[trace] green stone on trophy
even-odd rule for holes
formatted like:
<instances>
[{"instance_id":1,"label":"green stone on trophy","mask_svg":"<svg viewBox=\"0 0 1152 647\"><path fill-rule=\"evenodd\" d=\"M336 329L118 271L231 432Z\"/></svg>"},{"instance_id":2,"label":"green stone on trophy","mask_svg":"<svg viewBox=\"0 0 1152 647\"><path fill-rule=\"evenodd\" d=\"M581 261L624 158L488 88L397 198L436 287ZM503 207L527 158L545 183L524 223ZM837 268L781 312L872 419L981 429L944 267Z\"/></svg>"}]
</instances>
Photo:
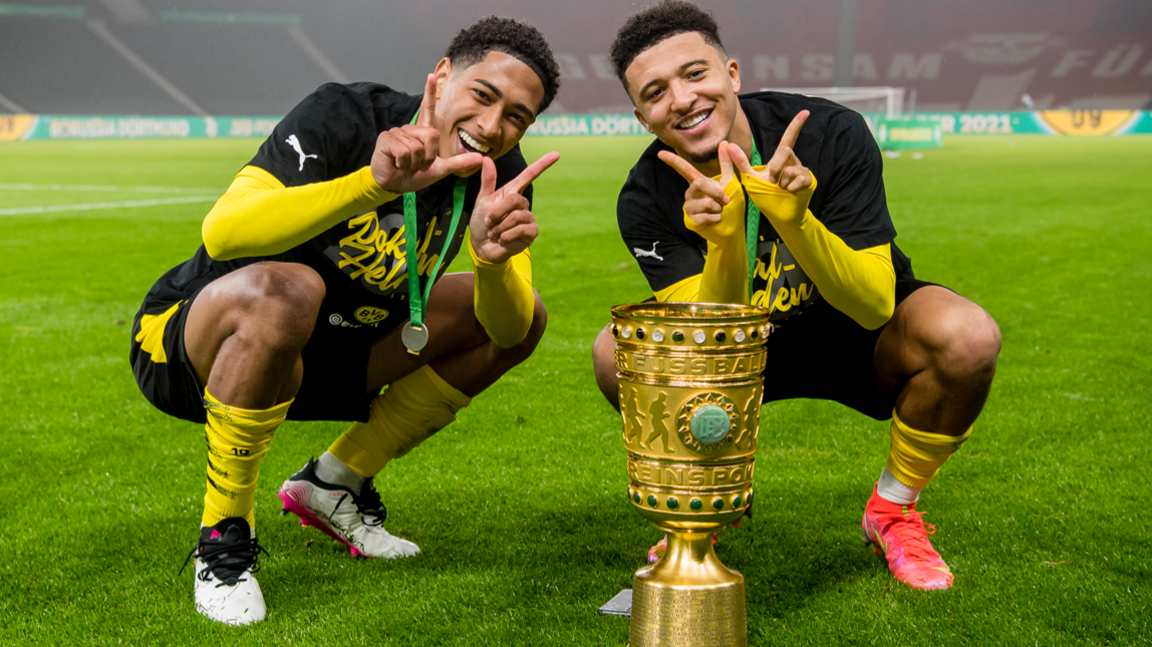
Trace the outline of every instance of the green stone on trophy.
<instances>
[{"instance_id":1,"label":"green stone on trophy","mask_svg":"<svg viewBox=\"0 0 1152 647\"><path fill-rule=\"evenodd\" d=\"M710 404L700 407L693 415L690 422L690 429L693 438L702 444L711 445L720 442L728 435L731 422L725 408Z\"/></svg>"}]
</instances>

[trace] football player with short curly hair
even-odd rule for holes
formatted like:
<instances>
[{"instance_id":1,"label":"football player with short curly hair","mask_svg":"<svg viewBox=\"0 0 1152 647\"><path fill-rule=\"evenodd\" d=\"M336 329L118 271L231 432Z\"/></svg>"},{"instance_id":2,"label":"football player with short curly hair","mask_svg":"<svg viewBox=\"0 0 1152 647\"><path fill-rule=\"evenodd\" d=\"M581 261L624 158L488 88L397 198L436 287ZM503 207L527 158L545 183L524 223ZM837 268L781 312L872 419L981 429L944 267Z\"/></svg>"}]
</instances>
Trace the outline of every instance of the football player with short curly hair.
<instances>
[{"instance_id":1,"label":"football player with short curly hair","mask_svg":"<svg viewBox=\"0 0 1152 647\"><path fill-rule=\"evenodd\" d=\"M708 12L685 0L665 0L627 18L610 49L610 59L634 106L636 118L657 138L635 164L619 196L617 214L622 237L647 278L657 300L756 304L767 308L776 330L769 340L763 399L817 398L836 401L881 421L890 419L890 452L863 512L863 532L898 580L920 589L949 589L954 576L931 544L916 504L922 489L968 437L989 393L1000 347L1000 332L993 318L979 306L944 287L916 279L909 260L897 246L884 192L881 152L861 115L824 99L773 92L741 94L740 65L725 53L715 20ZM598 385L615 406L618 395L610 325L595 339L594 360Z\"/></svg>"},{"instance_id":2,"label":"football player with short curly hair","mask_svg":"<svg viewBox=\"0 0 1152 647\"><path fill-rule=\"evenodd\" d=\"M255 576L260 548L255 535L254 498L260 463L284 419L354 422L321 456L284 481L279 493L284 509L347 545L354 555L393 559L419 553L416 543L389 534L382 526L387 514L372 479L391 460L401 457L455 419L457 411L534 351L545 329L546 311L533 288L529 250L537 235L530 183L559 158L553 152L528 165L517 146L527 129L554 98L560 83L558 65L545 38L535 27L513 18L486 17L458 33L427 80L423 95L412 96L377 83L326 84L307 97L281 121L203 221L203 244L192 258L163 275L147 295L134 323L131 359L140 390L161 412L206 425L207 495L193 558L197 611L228 625L263 620L266 606ZM451 260L464 250L472 257L474 273L443 275Z\"/></svg>"}]
</instances>

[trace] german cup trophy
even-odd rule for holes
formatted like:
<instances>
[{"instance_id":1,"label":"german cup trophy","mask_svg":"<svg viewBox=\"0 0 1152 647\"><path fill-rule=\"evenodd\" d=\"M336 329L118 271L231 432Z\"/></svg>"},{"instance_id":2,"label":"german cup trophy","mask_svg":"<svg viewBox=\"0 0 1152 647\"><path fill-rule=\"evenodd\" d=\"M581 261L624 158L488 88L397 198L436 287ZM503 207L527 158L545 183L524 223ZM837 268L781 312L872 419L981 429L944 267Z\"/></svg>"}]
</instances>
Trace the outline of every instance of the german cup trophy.
<instances>
[{"instance_id":1,"label":"german cup trophy","mask_svg":"<svg viewBox=\"0 0 1152 647\"><path fill-rule=\"evenodd\" d=\"M668 534L667 552L660 561L634 574L629 647L744 647L747 643L744 577L721 564L712 547L713 533L741 518L752 502L753 456L756 450L766 354L764 343L771 329L766 309L751 306L684 303L644 303L613 307L612 333L617 345L616 362L619 372L619 397L630 482L627 495L637 511Z\"/></svg>"}]
</instances>

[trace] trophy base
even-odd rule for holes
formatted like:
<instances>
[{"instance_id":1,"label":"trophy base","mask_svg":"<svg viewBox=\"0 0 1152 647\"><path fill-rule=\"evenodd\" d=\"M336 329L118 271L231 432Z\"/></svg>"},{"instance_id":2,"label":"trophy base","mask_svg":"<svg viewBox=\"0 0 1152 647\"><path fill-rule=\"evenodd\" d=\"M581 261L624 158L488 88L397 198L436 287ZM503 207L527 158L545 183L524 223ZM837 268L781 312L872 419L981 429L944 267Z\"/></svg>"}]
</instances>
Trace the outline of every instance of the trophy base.
<instances>
[{"instance_id":1,"label":"trophy base","mask_svg":"<svg viewBox=\"0 0 1152 647\"><path fill-rule=\"evenodd\" d=\"M656 564L636 572L633 585L633 598L628 647L747 647L747 636L744 579L738 572L728 569L720 563L712 547L712 532L669 531L667 554Z\"/></svg>"}]
</instances>

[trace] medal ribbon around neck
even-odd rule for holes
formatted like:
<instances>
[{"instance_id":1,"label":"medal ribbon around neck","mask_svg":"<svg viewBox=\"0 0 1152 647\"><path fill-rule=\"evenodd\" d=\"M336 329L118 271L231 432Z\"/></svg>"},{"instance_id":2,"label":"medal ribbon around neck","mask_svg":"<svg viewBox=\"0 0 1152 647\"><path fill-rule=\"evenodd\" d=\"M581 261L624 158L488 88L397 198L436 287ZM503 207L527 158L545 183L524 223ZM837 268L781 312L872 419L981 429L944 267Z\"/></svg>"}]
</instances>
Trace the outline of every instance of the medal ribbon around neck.
<instances>
[{"instance_id":1,"label":"medal ribbon around neck","mask_svg":"<svg viewBox=\"0 0 1152 647\"><path fill-rule=\"evenodd\" d=\"M753 295L753 287L758 248L759 228L761 213L752 200L748 198L747 205L746 239L748 270L748 295L750 303ZM763 164L753 135L752 139L751 164L754 168Z\"/></svg>"},{"instance_id":2,"label":"medal ribbon around neck","mask_svg":"<svg viewBox=\"0 0 1152 647\"><path fill-rule=\"evenodd\" d=\"M405 256L409 290L410 322L402 331L401 338L409 353L416 355L426 346L429 336L424 321L429 295L455 233L462 213L467 185L467 179L457 177L453 191L453 206L451 218L441 251L423 290L421 290L418 266L418 254L419 238L415 192L408 192L403 195L403 205L405 228ZM415 124L419 110L409 123Z\"/></svg>"}]
</instances>

